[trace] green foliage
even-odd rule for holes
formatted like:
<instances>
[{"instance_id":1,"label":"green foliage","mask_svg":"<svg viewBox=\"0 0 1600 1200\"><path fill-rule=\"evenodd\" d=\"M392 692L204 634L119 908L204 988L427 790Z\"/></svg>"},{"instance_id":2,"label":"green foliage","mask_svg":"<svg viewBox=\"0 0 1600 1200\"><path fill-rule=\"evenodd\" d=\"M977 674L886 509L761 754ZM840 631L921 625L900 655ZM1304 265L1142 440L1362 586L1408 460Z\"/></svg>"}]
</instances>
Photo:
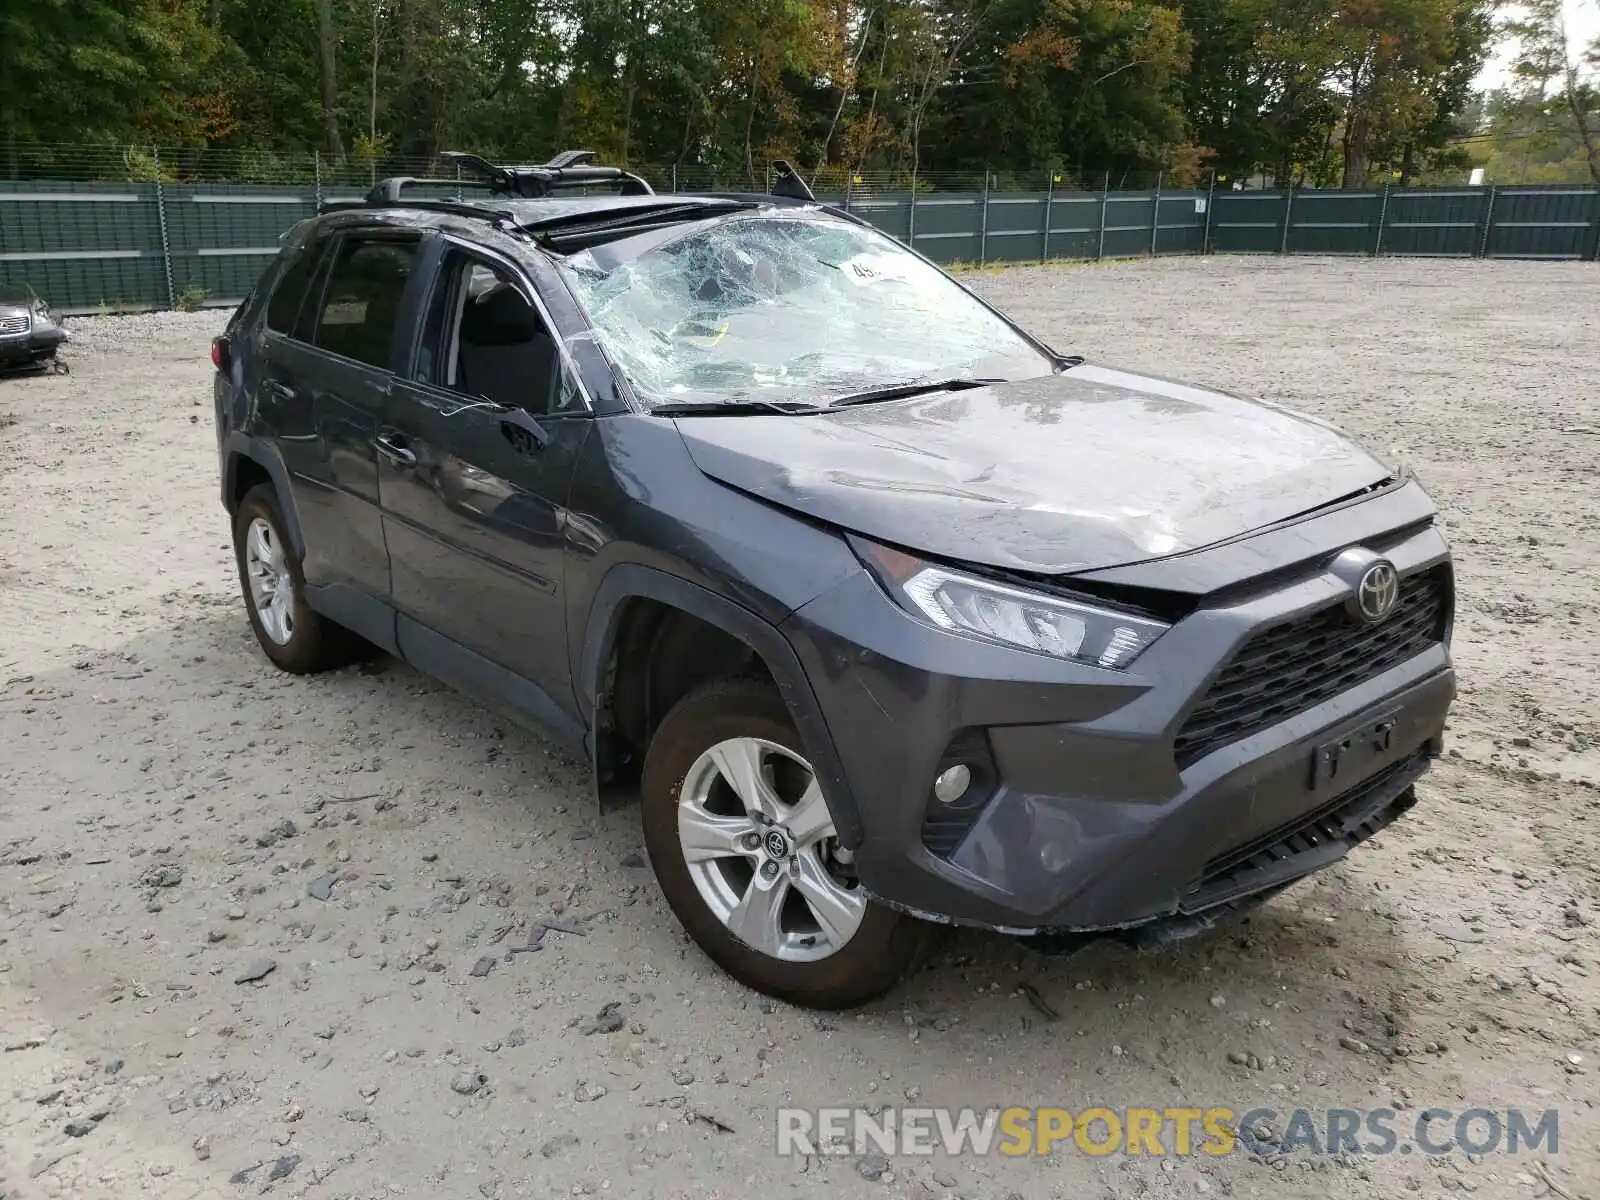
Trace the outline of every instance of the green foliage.
<instances>
[{"instance_id":1,"label":"green foliage","mask_svg":"<svg viewBox=\"0 0 1600 1200\"><path fill-rule=\"evenodd\" d=\"M196 283L189 283L176 298L175 307L180 311L189 312L198 311L204 304L211 294L210 290Z\"/></svg>"},{"instance_id":2,"label":"green foliage","mask_svg":"<svg viewBox=\"0 0 1600 1200\"><path fill-rule=\"evenodd\" d=\"M1462 161L1460 120L1491 38L1491 0L27 0L0 11L0 141L164 146L162 162L129 164L129 178L183 177L202 156L231 151L239 177L266 182L304 174L309 151L320 146L326 178L366 177L393 155L428 158L449 147L526 160L578 145L624 162L665 164L733 186L758 184L770 157L787 156L831 186L859 174L927 175L1090 170L1144 183L1158 171L1181 185L1213 169L1237 177L1260 172L1325 184L1424 172ZM186 150L175 167L166 161L168 145Z\"/></svg>"},{"instance_id":3,"label":"green foliage","mask_svg":"<svg viewBox=\"0 0 1600 1200\"><path fill-rule=\"evenodd\" d=\"M183 142L229 134L226 106L216 90L232 48L227 38L206 21L203 4L160 0L31 0L0 8L0 138L15 141L143 141Z\"/></svg>"},{"instance_id":4,"label":"green foliage","mask_svg":"<svg viewBox=\"0 0 1600 1200\"><path fill-rule=\"evenodd\" d=\"M1512 85L1487 97L1488 129L1475 146L1488 179L1498 182L1521 183L1600 182L1600 86L1590 69L1600 68L1600 40L1587 48L1571 44L1563 19L1562 0L1529 0L1505 28L1516 44Z\"/></svg>"},{"instance_id":5,"label":"green foliage","mask_svg":"<svg viewBox=\"0 0 1600 1200\"><path fill-rule=\"evenodd\" d=\"M123 172L121 177L129 181L142 182L171 182L175 179L171 172L161 161L154 148L128 147L122 153Z\"/></svg>"}]
</instances>

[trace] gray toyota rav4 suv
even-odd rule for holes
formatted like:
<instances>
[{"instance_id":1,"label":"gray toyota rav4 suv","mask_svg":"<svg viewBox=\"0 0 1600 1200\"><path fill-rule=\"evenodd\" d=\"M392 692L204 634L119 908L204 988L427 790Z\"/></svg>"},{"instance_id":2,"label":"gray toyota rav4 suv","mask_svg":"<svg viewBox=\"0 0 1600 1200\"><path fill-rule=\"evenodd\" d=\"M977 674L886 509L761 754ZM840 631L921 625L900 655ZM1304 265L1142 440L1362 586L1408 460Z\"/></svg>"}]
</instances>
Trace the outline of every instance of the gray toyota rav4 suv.
<instances>
[{"instance_id":1,"label":"gray toyota rav4 suv","mask_svg":"<svg viewBox=\"0 0 1600 1200\"><path fill-rule=\"evenodd\" d=\"M1414 784L1438 752L1452 695L1452 562L1421 486L1326 424L1267 404L1062 357L902 244L816 200L787 167L772 195L655 196L639 178L571 153L538 167L499 167L462 156L483 197L446 199L429 181L397 179L301 223L213 347L220 474L249 618L265 655L288 672L315 672L375 645L489 703L533 718L593 765L597 786L639 796L645 844L666 900L704 952L749 986L807 1005L848 1006L888 989L905 970L931 921L989 928L1058 950L1095 935L1159 941L1201 930L1338 859L1415 803Z\"/></svg>"}]
</instances>

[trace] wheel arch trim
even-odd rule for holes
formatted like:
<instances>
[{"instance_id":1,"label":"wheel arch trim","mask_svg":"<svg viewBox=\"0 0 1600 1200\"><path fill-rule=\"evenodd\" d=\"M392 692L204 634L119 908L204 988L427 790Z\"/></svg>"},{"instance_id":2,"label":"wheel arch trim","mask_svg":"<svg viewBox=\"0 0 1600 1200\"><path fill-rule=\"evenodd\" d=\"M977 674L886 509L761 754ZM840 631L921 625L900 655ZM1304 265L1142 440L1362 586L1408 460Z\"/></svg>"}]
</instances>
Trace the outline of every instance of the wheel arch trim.
<instances>
[{"instance_id":1,"label":"wheel arch trim","mask_svg":"<svg viewBox=\"0 0 1600 1200\"><path fill-rule=\"evenodd\" d=\"M305 545L288 471L278 451L268 443L238 432L228 435L223 448L224 463L221 482L221 498L225 508L231 513L235 512L234 495L240 462L249 461L265 472L275 488L280 512L288 527L286 531L296 555L303 558Z\"/></svg>"},{"instance_id":2,"label":"wheel arch trim","mask_svg":"<svg viewBox=\"0 0 1600 1200\"><path fill-rule=\"evenodd\" d=\"M599 771L599 742L595 734L605 669L615 645L625 604L632 599L648 599L675 608L710 624L749 646L767 667L794 722L812 766L823 787L841 844L853 850L861 843L862 831L859 811L826 721L797 654L781 631L758 614L699 585L656 568L633 563L613 565L596 589L590 606L577 671L578 697L588 729L587 744L597 780Z\"/></svg>"}]
</instances>

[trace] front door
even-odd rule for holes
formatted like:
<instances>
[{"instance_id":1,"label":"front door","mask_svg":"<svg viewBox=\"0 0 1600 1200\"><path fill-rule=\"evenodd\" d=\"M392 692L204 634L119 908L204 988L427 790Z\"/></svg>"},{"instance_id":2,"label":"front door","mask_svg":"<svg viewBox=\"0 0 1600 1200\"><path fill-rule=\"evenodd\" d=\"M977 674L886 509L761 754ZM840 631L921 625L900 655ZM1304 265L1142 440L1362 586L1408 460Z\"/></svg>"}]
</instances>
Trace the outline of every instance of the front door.
<instances>
[{"instance_id":1,"label":"front door","mask_svg":"<svg viewBox=\"0 0 1600 1200\"><path fill-rule=\"evenodd\" d=\"M513 266L453 247L446 252L426 308L416 366L391 389L376 436L384 530L391 561L393 603L402 620L399 638L403 655L471 690L494 693L552 724L567 724L575 711L568 658L562 587L566 499L578 452L592 423L562 367L558 347L535 303L531 286ZM507 672L469 679L479 658ZM406 617L423 628L407 630Z\"/></svg>"}]
</instances>

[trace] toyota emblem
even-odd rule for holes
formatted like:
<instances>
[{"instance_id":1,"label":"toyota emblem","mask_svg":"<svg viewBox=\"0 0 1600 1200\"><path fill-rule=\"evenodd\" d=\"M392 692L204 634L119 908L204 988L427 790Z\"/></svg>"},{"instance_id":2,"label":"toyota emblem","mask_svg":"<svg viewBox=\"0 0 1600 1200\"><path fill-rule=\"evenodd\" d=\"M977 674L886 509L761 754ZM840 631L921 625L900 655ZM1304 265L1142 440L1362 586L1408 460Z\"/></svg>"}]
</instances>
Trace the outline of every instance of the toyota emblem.
<instances>
[{"instance_id":1,"label":"toyota emblem","mask_svg":"<svg viewBox=\"0 0 1600 1200\"><path fill-rule=\"evenodd\" d=\"M1384 620L1394 611L1399 595L1399 580L1395 568L1387 561L1379 560L1367 568L1360 578L1356 590L1357 608L1362 619L1369 624L1375 624Z\"/></svg>"}]
</instances>

